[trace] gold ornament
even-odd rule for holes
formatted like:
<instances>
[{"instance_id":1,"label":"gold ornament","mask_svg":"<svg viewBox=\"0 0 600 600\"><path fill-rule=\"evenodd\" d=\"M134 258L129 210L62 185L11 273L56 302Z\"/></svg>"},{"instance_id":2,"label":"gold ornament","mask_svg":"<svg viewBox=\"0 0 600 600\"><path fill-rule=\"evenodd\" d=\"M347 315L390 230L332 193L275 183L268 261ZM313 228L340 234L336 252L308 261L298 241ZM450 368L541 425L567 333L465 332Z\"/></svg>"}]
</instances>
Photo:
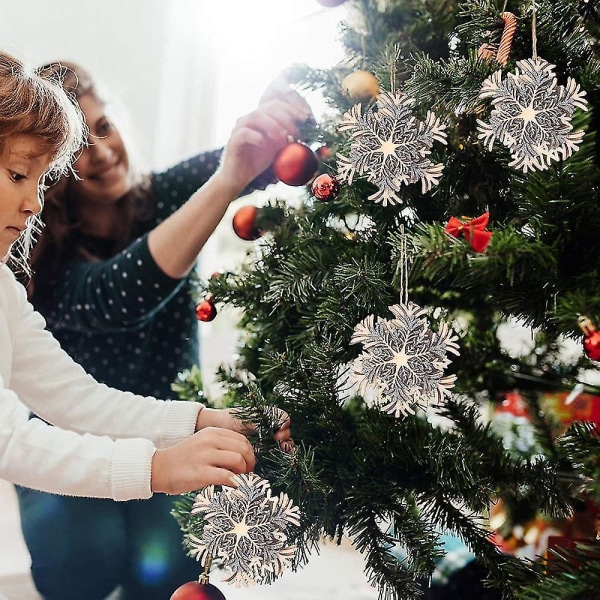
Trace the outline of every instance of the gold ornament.
<instances>
[{"instance_id":1,"label":"gold ornament","mask_svg":"<svg viewBox=\"0 0 600 600\"><path fill-rule=\"evenodd\" d=\"M372 102L377 99L380 92L380 87L377 78L370 72L363 70L358 70L347 75L342 83L342 88L345 94L347 94L352 101L357 102Z\"/></svg>"}]
</instances>

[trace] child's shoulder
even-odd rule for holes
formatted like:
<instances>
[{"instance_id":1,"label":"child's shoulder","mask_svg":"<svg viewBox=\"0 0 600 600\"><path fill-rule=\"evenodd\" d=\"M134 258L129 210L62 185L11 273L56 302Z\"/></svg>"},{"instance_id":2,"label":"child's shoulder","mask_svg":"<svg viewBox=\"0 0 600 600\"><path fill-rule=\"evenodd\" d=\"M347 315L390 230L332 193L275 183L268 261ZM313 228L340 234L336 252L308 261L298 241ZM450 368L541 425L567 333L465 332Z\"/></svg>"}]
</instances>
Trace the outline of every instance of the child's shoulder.
<instances>
[{"instance_id":1,"label":"child's shoulder","mask_svg":"<svg viewBox=\"0 0 600 600\"><path fill-rule=\"evenodd\" d=\"M14 274L6 264L0 262L0 302L4 303L10 299L13 301L18 301L23 300L26 296L25 288L18 282Z\"/></svg>"}]
</instances>

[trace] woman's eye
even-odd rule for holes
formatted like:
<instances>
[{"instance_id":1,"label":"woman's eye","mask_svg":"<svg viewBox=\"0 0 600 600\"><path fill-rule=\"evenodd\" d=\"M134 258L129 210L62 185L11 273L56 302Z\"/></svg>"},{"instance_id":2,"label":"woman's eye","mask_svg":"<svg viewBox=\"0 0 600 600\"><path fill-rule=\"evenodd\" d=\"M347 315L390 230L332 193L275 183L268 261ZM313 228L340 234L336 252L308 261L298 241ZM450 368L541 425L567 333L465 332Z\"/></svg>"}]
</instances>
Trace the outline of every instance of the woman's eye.
<instances>
[{"instance_id":1,"label":"woman's eye","mask_svg":"<svg viewBox=\"0 0 600 600\"><path fill-rule=\"evenodd\" d=\"M109 121L105 121L98 125L98 136L107 136L111 129L111 125Z\"/></svg>"}]
</instances>

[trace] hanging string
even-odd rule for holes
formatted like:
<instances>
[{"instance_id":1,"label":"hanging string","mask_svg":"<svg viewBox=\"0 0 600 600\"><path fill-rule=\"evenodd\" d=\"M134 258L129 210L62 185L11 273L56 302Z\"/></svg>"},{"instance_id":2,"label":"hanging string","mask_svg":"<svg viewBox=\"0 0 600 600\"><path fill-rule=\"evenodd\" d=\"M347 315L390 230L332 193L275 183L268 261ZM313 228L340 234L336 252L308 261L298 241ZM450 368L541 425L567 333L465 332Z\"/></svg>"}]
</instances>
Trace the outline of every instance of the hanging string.
<instances>
[{"instance_id":1,"label":"hanging string","mask_svg":"<svg viewBox=\"0 0 600 600\"><path fill-rule=\"evenodd\" d=\"M209 583L209 574L211 566L213 559L212 555L208 554L205 559L203 572L199 579L199 583L205 585Z\"/></svg>"},{"instance_id":2,"label":"hanging string","mask_svg":"<svg viewBox=\"0 0 600 600\"><path fill-rule=\"evenodd\" d=\"M394 53L391 65L390 66L390 90L393 96L396 92L397 78L397 64L400 58L401 50L399 44L394 44Z\"/></svg>"},{"instance_id":3,"label":"hanging string","mask_svg":"<svg viewBox=\"0 0 600 600\"><path fill-rule=\"evenodd\" d=\"M408 267L407 244L406 235L404 227L404 223L400 227L400 242L399 273L399 290L400 304L406 305L408 302Z\"/></svg>"},{"instance_id":4,"label":"hanging string","mask_svg":"<svg viewBox=\"0 0 600 600\"><path fill-rule=\"evenodd\" d=\"M533 0L532 3L532 58L536 61L538 57L537 52L537 34L536 11L536 4L535 0Z\"/></svg>"}]
</instances>

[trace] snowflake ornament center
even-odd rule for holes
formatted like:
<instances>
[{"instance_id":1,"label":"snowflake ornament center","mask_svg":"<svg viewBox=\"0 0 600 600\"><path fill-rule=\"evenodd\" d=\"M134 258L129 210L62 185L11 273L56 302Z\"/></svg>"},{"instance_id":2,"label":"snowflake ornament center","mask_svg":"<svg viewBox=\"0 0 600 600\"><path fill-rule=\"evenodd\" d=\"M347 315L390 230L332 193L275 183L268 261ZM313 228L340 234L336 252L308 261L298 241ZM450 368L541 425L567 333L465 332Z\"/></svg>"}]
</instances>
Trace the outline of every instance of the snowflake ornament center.
<instances>
[{"instance_id":1,"label":"snowflake ornament center","mask_svg":"<svg viewBox=\"0 0 600 600\"><path fill-rule=\"evenodd\" d=\"M531 121L535 121L536 119L537 113L530 104L529 106L528 106L524 108L523 109L520 115L520 119L521 118L526 122Z\"/></svg>"},{"instance_id":2,"label":"snowflake ornament center","mask_svg":"<svg viewBox=\"0 0 600 600\"><path fill-rule=\"evenodd\" d=\"M515 74L510 74L503 81L500 69L485 80L479 98L491 98L493 109L488 123L478 120L478 137L490 151L496 138L509 149L512 159L509 165L525 172L548 169L555 160L568 158L578 149L584 135L583 131L573 132L571 121L576 107L587 111L586 94L572 78L568 78L566 86L558 85L554 72L555 66L539 58L518 61Z\"/></svg>"},{"instance_id":3,"label":"snowflake ornament center","mask_svg":"<svg viewBox=\"0 0 600 600\"><path fill-rule=\"evenodd\" d=\"M339 127L339 131L349 131L352 138L351 148L349 157L337 154L339 179L351 183L356 174L367 175L367 180L377 186L378 192L369 196L369 199L382 204L401 204L402 200L399 194L402 184L412 184L421 181L423 194L427 192L438 182L444 164L433 164L429 158L434 140L446 144L445 127L433 113L428 112L425 121L421 122L412 115L410 110L415 100L401 93L382 92L378 97L375 107L370 107L363 115L361 103L356 105L344 115Z\"/></svg>"},{"instance_id":4,"label":"snowflake ornament center","mask_svg":"<svg viewBox=\"0 0 600 600\"><path fill-rule=\"evenodd\" d=\"M231 531L236 535L239 537L243 537L248 535L249 529L248 525L243 521L236 523Z\"/></svg>"},{"instance_id":5,"label":"snowflake ornament center","mask_svg":"<svg viewBox=\"0 0 600 600\"><path fill-rule=\"evenodd\" d=\"M391 139L382 143L380 150L384 155L388 156L395 155L396 150L399 144L395 144Z\"/></svg>"},{"instance_id":6,"label":"snowflake ornament center","mask_svg":"<svg viewBox=\"0 0 600 600\"><path fill-rule=\"evenodd\" d=\"M285 493L276 497L272 496L269 482L254 473L237 475L233 478L236 488L225 487L219 491L210 485L197 495L191 513L203 515L205 522L201 535L190 534L185 538L192 555L201 561L208 556L219 558L232 573L225 581L241 586L247 586L279 576L284 569L292 563L297 547L288 544L287 530L290 525L299 526L300 512Z\"/></svg>"},{"instance_id":7,"label":"snowflake ornament center","mask_svg":"<svg viewBox=\"0 0 600 600\"><path fill-rule=\"evenodd\" d=\"M399 367L403 367L407 365L409 361L409 356L402 350L401 352L397 352L394 356L392 360L392 361L395 365Z\"/></svg>"},{"instance_id":8,"label":"snowflake ornament center","mask_svg":"<svg viewBox=\"0 0 600 600\"><path fill-rule=\"evenodd\" d=\"M370 315L356 325L350 344L363 343L363 351L352 365L352 373L359 385L359 392L364 395L370 387L375 393L377 399L373 402L384 411L399 417L414 413L416 408L426 408L429 403L435 403L449 395L456 379L456 375L444 375L445 368L449 365L448 352L458 354L457 338L443 321L436 332L430 329L424 316L426 312L413 302L407 304L389 306L395 318L387 320Z\"/></svg>"}]
</instances>

